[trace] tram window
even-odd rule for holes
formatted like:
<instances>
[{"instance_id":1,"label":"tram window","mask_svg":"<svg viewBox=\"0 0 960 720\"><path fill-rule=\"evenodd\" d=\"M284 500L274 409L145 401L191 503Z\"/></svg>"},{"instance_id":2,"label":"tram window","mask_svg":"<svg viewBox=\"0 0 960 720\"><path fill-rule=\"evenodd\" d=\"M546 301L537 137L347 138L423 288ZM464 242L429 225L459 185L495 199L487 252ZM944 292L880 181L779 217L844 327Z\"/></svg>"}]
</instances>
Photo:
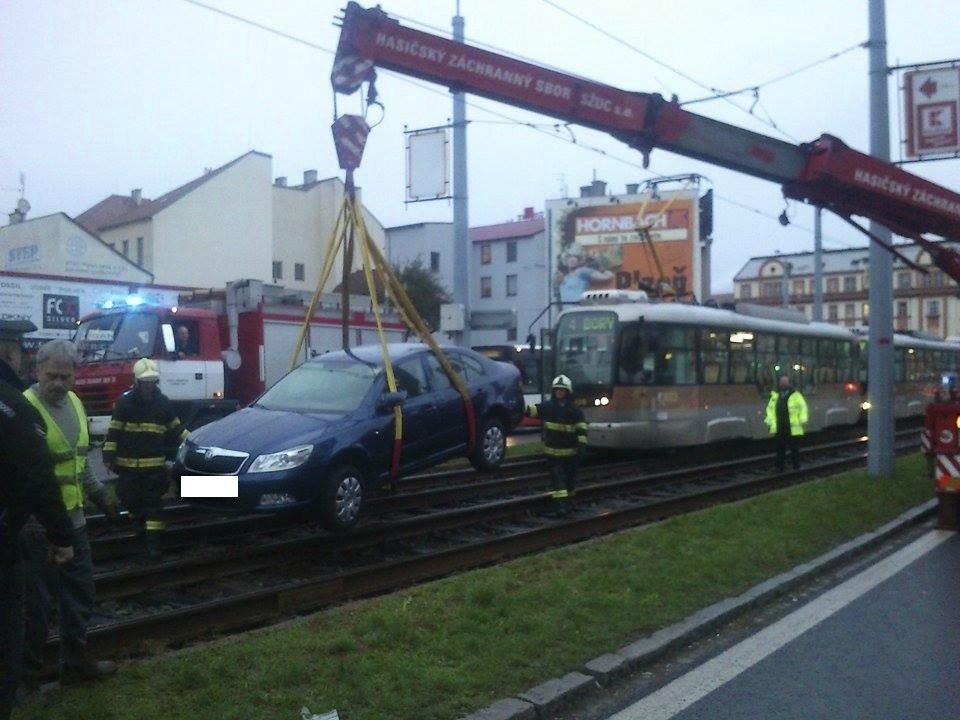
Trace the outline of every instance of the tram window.
<instances>
[{"instance_id":1,"label":"tram window","mask_svg":"<svg viewBox=\"0 0 960 720\"><path fill-rule=\"evenodd\" d=\"M762 390L769 390L776 387L776 376L778 369L776 346L776 337L771 335L757 335L754 342L756 355L757 383Z\"/></svg>"},{"instance_id":2,"label":"tram window","mask_svg":"<svg viewBox=\"0 0 960 720\"><path fill-rule=\"evenodd\" d=\"M693 384L697 383L695 355L695 329L679 326L660 326L658 344L655 352L654 383L663 385L684 384Z\"/></svg>"},{"instance_id":3,"label":"tram window","mask_svg":"<svg viewBox=\"0 0 960 720\"><path fill-rule=\"evenodd\" d=\"M905 358L906 348L899 348L895 350L894 357L894 382L905 382Z\"/></svg>"},{"instance_id":4,"label":"tram window","mask_svg":"<svg viewBox=\"0 0 960 720\"><path fill-rule=\"evenodd\" d=\"M818 383L817 368L817 341L813 338L805 338L801 340L799 357L800 367L800 388L810 391L814 391Z\"/></svg>"},{"instance_id":5,"label":"tram window","mask_svg":"<svg viewBox=\"0 0 960 720\"><path fill-rule=\"evenodd\" d=\"M728 380L728 365L729 333L708 329L701 331L701 354L704 384L725 384Z\"/></svg>"},{"instance_id":6,"label":"tram window","mask_svg":"<svg viewBox=\"0 0 960 720\"><path fill-rule=\"evenodd\" d=\"M642 346L640 325L631 323L623 326L621 332L617 368L618 375L617 382L625 385L648 384L652 379L653 362ZM648 374L644 373L644 367L648 363Z\"/></svg>"},{"instance_id":7,"label":"tram window","mask_svg":"<svg viewBox=\"0 0 960 720\"><path fill-rule=\"evenodd\" d=\"M730 363L731 381L736 384L745 384L753 382L754 333L749 332L732 332L730 336Z\"/></svg>"}]
</instances>

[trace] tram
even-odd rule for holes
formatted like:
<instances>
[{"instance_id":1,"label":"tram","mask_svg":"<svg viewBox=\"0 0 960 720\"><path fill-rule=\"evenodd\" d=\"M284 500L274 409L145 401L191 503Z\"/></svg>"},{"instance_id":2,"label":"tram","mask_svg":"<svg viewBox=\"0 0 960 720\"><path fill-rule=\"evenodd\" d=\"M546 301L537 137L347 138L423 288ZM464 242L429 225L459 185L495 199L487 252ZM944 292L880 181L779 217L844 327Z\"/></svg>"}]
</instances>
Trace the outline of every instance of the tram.
<instances>
[{"instance_id":1,"label":"tram","mask_svg":"<svg viewBox=\"0 0 960 720\"><path fill-rule=\"evenodd\" d=\"M539 403L549 393L550 367L543 364L551 359L549 348L545 354L542 347L518 344L490 345L474 346L473 349L492 359L513 364L520 370L525 405ZM530 427L539 425L539 421L525 416L520 425Z\"/></svg>"},{"instance_id":2,"label":"tram","mask_svg":"<svg viewBox=\"0 0 960 720\"><path fill-rule=\"evenodd\" d=\"M893 341L894 347L894 388L893 417L900 418L924 415L927 403L939 399L945 400L957 386L958 369L960 365L960 344L944 340L922 333L908 334L895 332ZM856 330L861 336L861 383L865 393L867 386L867 343L863 335L865 331Z\"/></svg>"},{"instance_id":3,"label":"tram","mask_svg":"<svg viewBox=\"0 0 960 720\"><path fill-rule=\"evenodd\" d=\"M858 423L865 408L866 350L863 336L833 324L809 321L797 310L739 303L735 310L687 304L650 301L643 292L609 290L587 292L579 305L561 312L554 334L556 372L567 374L573 380L575 397L588 419L588 445L611 448L653 448L694 446L725 439L768 437L764 408L779 376L787 375L806 398L809 409L808 432ZM897 355L897 417L921 413L932 394L948 377L956 377L960 345L900 335L895 340Z\"/></svg>"}]
</instances>

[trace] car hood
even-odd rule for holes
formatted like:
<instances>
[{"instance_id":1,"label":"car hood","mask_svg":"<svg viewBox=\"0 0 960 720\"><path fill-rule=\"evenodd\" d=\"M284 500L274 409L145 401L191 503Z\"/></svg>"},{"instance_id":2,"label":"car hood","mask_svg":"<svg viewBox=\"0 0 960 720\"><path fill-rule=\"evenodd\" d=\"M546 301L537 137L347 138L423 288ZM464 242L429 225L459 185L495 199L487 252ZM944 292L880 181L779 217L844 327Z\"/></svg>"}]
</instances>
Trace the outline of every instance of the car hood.
<instances>
[{"instance_id":1,"label":"car hood","mask_svg":"<svg viewBox=\"0 0 960 720\"><path fill-rule=\"evenodd\" d=\"M268 452L275 452L298 445L315 444L329 434L340 431L348 421L344 416L336 414L321 414L311 415L287 411L271 410L259 407L247 407L192 432L189 440L199 446L212 446L247 452L252 456Z\"/></svg>"}]
</instances>

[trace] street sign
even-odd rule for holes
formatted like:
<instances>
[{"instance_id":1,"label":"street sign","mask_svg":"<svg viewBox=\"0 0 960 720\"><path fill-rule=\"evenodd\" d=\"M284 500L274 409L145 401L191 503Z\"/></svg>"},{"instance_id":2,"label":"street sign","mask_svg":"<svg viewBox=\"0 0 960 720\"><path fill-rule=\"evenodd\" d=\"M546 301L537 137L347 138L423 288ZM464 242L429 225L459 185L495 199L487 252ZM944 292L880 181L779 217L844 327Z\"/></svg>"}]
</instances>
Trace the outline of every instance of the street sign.
<instances>
[{"instance_id":1,"label":"street sign","mask_svg":"<svg viewBox=\"0 0 960 720\"><path fill-rule=\"evenodd\" d=\"M904 74L904 87L906 130L906 156L913 159L956 154L960 149L960 67L937 67L933 66L910 71Z\"/></svg>"}]
</instances>

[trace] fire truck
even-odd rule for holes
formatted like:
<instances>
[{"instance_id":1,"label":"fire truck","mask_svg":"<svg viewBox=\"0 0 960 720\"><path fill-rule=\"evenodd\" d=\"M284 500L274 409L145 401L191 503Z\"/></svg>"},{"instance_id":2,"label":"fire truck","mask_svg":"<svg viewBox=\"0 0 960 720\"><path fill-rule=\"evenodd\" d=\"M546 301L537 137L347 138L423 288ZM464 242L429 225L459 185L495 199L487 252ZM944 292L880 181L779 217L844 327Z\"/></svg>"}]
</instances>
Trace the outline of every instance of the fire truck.
<instances>
[{"instance_id":1,"label":"fire truck","mask_svg":"<svg viewBox=\"0 0 960 720\"><path fill-rule=\"evenodd\" d=\"M368 296L350 295L348 318L343 318L342 295L322 295L313 312L299 353L293 356L308 307L309 295L254 280L229 282L222 290L195 291L181 295L179 305L163 306L144 303L135 296L109 304L81 318L74 340L80 356L75 389L88 413L91 436L105 436L116 398L133 384L133 362L142 357L154 358L160 367L160 389L172 400L188 429L224 416L253 400L297 363L343 346L344 325L354 344L377 342L377 331ZM396 315L386 315L384 327L388 340L402 340L406 327ZM177 333L182 333L188 342L178 344Z\"/></svg>"},{"instance_id":2,"label":"fire truck","mask_svg":"<svg viewBox=\"0 0 960 720\"><path fill-rule=\"evenodd\" d=\"M883 243L851 217L866 217L919 244L930 253L935 264L954 280L960 281L960 255L929 235L960 242L960 195L878 159L849 148L839 138L826 134L808 143L793 144L686 111L675 98L666 101L660 94L627 91L525 62L401 25L378 7L366 9L351 1L346 7L331 77L334 92L351 95L366 83L368 104L376 103L375 70L377 66L608 133L642 153L646 168L651 151L656 147L781 184L785 197L819 206L840 216L873 240ZM333 130L342 167L350 172L357 166L369 128L363 117L345 114L336 119Z\"/></svg>"}]
</instances>

